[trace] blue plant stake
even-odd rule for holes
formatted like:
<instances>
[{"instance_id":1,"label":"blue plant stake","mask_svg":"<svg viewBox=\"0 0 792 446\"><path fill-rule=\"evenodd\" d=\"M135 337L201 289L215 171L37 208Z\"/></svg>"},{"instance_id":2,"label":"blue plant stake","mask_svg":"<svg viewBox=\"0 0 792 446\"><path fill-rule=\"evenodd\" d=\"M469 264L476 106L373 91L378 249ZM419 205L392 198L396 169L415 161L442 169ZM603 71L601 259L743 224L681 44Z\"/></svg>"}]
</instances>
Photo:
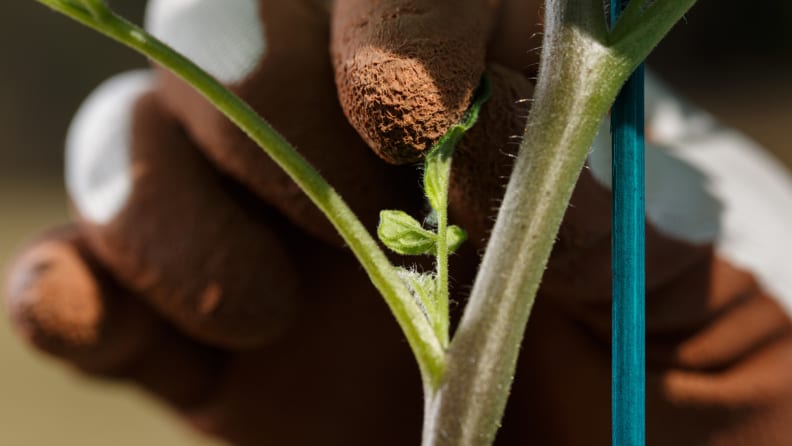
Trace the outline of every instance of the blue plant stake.
<instances>
[{"instance_id":1,"label":"blue plant stake","mask_svg":"<svg viewBox=\"0 0 792 446\"><path fill-rule=\"evenodd\" d=\"M645 262L644 183L644 68L642 64L627 82L612 108L613 166L612 174L613 194L612 279L613 294L612 315L612 445L617 446L643 446L645 442ZM628 0L611 0L611 23L615 23Z\"/></svg>"}]
</instances>

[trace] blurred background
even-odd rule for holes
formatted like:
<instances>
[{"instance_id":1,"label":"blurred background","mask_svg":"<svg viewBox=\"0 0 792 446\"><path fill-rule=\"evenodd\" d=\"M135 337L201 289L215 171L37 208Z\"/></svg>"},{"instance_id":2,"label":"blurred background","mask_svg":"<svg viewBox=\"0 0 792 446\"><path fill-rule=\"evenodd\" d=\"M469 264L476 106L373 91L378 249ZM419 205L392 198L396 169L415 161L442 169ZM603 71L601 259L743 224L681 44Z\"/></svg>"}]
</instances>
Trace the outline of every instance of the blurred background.
<instances>
[{"instance_id":1,"label":"blurred background","mask_svg":"<svg viewBox=\"0 0 792 446\"><path fill-rule=\"evenodd\" d=\"M115 73L147 64L144 59L90 30L84 28L32 1L20 1L3 10L3 25L0 29L0 49L7 59L0 67L0 201L0 273L7 270L11 255L28 239L39 231L68 221L68 211L62 176L62 145L71 117L84 97L100 82ZM146 445L179 446L200 446L216 444L190 431L167 409L134 388L118 384L90 381L50 359L27 348L12 332L4 306L0 303L0 445L5 446L137 446ZM141 23L144 0L123 0L111 2L117 10L137 23Z\"/></svg>"},{"instance_id":2,"label":"blurred background","mask_svg":"<svg viewBox=\"0 0 792 446\"><path fill-rule=\"evenodd\" d=\"M0 268L6 270L10 257L23 242L42 229L69 221L62 178L62 142L71 117L83 98L102 80L117 72L145 65L144 60L118 45L51 12L31 0L3 9L4 24L0 29L0 47L7 60L0 67ZM742 130L792 167L792 3L788 0L765 0L750 5L738 0L702 0L650 57L650 66L691 99L734 127ZM97 445L159 445L170 446L211 444L180 425L172 414L135 389L121 385L89 381L28 349L13 334L4 313L0 315L0 446ZM140 24L144 1L113 1L114 7Z\"/></svg>"}]
</instances>

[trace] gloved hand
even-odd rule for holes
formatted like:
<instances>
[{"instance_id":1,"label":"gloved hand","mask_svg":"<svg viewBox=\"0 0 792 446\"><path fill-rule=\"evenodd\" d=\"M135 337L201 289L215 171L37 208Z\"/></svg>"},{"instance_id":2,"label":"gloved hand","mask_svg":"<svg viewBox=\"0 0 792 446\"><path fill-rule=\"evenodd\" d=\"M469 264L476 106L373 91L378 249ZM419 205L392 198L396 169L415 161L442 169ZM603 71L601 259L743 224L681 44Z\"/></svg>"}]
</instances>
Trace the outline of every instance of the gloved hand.
<instances>
[{"instance_id":1,"label":"gloved hand","mask_svg":"<svg viewBox=\"0 0 792 446\"><path fill-rule=\"evenodd\" d=\"M98 89L76 116L67 143L67 181L78 223L45 235L22 252L10 277L8 291L12 318L31 343L93 375L134 381L171 404L198 428L240 445L418 444L422 403L417 369L406 345L380 297L325 220L293 183L246 137L180 80L156 67L150 72L121 75ZM372 230L380 209L403 209L417 216L423 207L417 168L385 164L415 161L467 107L483 71L493 83L493 97L455 155L450 202L451 220L471 232L469 245L452 258L454 286L458 301L470 282L511 162L531 94L532 40L539 9L538 1L337 1L212 0L151 1L147 27L237 91L325 175ZM781 445L791 433L792 403L790 320L776 297L792 299L792 288L781 263L788 246L780 225L792 205L792 181L750 143L650 83L650 139L648 183L648 392L650 444ZM573 197L531 320L499 444L609 445L609 212L607 131L602 132Z\"/></svg>"}]
</instances>

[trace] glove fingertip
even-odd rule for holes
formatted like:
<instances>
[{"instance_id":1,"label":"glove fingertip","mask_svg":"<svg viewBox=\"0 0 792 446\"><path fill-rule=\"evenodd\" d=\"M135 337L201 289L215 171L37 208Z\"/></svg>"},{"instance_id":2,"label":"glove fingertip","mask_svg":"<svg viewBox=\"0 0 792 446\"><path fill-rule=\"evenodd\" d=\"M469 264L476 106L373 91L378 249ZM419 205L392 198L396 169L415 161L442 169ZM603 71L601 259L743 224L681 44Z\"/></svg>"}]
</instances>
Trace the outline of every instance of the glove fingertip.
<instances>
[{"instance_id":1,"label":"glove fingertip","mask_svg":"<svg viewBox=\"0 0 792 446\"><path fill-rule=\"evenodd\" d=\"M21 335L42 351L71 362L80 368L92 371L105 371L118 367L135 354L154 336L156 317L114 283L84 248L77 232L72 228L65 228L49 233L28 247L18 258L10 272L7 291L7 299L12 321Z\"/></svg>"}]
</instances>

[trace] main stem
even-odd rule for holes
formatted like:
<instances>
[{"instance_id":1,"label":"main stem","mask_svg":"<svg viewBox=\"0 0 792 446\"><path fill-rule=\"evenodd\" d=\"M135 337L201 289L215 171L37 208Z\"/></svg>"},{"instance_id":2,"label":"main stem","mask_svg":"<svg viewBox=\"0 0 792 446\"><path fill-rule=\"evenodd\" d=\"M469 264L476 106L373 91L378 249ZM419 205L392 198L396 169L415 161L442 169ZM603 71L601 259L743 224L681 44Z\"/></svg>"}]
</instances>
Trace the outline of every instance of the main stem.
<instances>
[{"instance_id":1,"label":"main stem","mask_svg":"<svg viewBox=\"0 0 792 446\"><path fill-rule=\"evenodd\" d=\"M423 440L425 446L470 446L487 445L493 442L503 414L514 374L519 349L529 315L559 227L587 154L600 122L628 73L620 60L606 48L607 32L601 0L548 0L547 9L546 36L532 110L517 160L478 276L462 320L450 347L446 373L427 415Z\"/></svg>"},{"instance_id":2,"label":"main stem","mask_svg":"<svg viewBox=\"0 0 792 446\"><path fill-rule=\"evenodd\" d=\"M476 446L492 444L500 424L515 372L518 354L527 321L557 233L589 149L602 119L628 76L696 0L658 0L642 14L636 5L643 0L633 0L635 22L623 25L619 35L642 38L627 41L608 34L601 0L547 0L545 35L537 86L523 141L478 275L462 320L450 346L446 371L439 389L428 404L423 436L423 446Z\"/></svg>"}]
</instances>

